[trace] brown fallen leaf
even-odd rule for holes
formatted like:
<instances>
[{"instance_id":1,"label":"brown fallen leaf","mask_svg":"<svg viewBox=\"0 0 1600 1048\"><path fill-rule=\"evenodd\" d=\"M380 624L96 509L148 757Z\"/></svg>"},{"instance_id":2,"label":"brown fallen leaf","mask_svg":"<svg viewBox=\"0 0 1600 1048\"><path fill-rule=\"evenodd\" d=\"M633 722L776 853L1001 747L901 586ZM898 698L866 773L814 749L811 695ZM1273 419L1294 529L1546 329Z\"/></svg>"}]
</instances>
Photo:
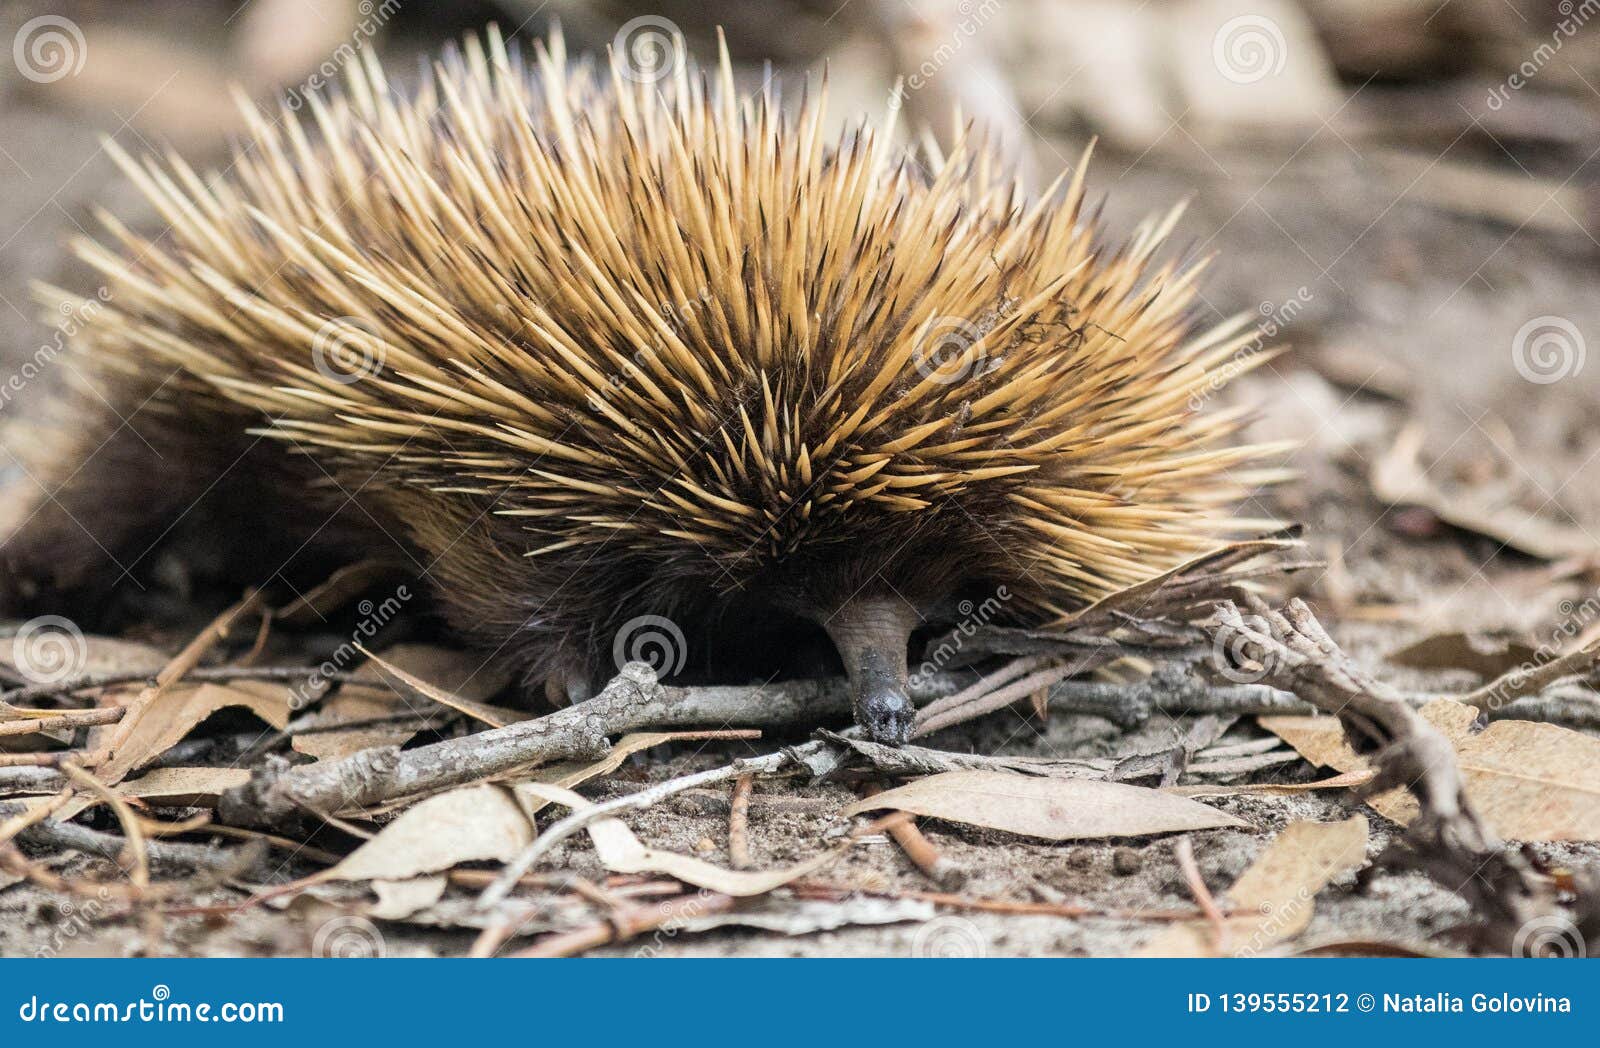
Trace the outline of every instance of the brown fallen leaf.
<instances>
[{"instance_id":1,"label":"brown fallen leaf","mask_svg":"<svg viewBox=\"0 0 1600 1048\"><path fill-rule=\"evenodd\" d=\"M96 635L75 635L63 629L52 630L47 628L28 634L19 631L16 637L0 642L0 669L7 670L7 675L26 680L33 674L18 667L19 662L32 666L35 674L42 668L53 678L64 669L67 676L89 675L149 669L152 676L171 659L171 652L143 643ZM66 664L50 662L54 658L66 658ZM41 660L48 664L40 667Z\"/></svg>"},{"instance_id":2,"label":"brown fallen leaf","mask_svg":"<svg viewBox=\"0 0 1600 1048\"><path fill-rule=\"evenodd\" d=\"M1428 670L1460 669L1472 672L1485 679L1494 679L1520 666L1533 663L1538 654L1533 647L1510 639L1456 632L1431 635L1387 655L1385 660L1395 665Z\"/></svg>"},{"instance_id":3,"label":"brown fallen leaf","mask_svg":"<svg viewBox=\"0 0 1600 1048\"><path fill-rule=\"evenodd\" d=\"M1289 795L1320 790L1360 787L1372 779L1373 772L1364 769L1345 772L1328 778L1307 783L1254 783L1230 785L1226 784L1198 784L1161 787L1162 791L1185 797L1254 795Z\"/></svg>"},{"instance_id":4,"label":"brown fallen leaf","mask_svg":"<svg viewBox=\"0 0 1600 1048\"><path fill-rule=\"evenodd\" d=\"M1380 500L1391 505L1421 506L1452 526L1484 536L1520 552L1548 561L1600 555L1594 540L1582 528L1571 526L1528 512L1498 493L1484 490L1445 490L1436 486L1419 461L1425 437L1422 425L1413 422L1400 433L1391 449L1374 463L1369 475L1369 486Z\"/></svg>"},{"instance_id":5,"label":"brown fallen leaf","mask_svg":"<svg viewBox=\"0 0 1600 1048\"><path fill-rule=\"evenodd\" d=\"M547 784L567 788L614 771L632 754L669 741L728 736L729 732L632 733L618 740L606 757L597 762L553 764L534 773L541 781L489 784L461 787L414 802L375 836L323 875L328 879L398 881L447 870L463 862L482 860L509 861L532 841L535 815L548 801L529 788Z\"/></svg>"},{"instance_id":6,"label":"brown fallen leaf","mask_svg":"<svg viewBox=\"0 0 1600 1048\"><path fill-rule=\"evenodd\" d=\"M645 846L619 818L601 818L590 824L587 829L602 865L615 874L653 873L666 875L694 886L721 894L741 898L762 895L817 871L835 860L853 845L849 842L797 864L772 870L731 870L690 856ZM517 787L549 803L559 803L578 811L592 806L592 802L569 790L543 784L529 783Z\"/></svg>"},{"instance_id":7,"label":"brown fallen leaf","mask_svg":"<svg viewBox=\"0 0 1600 1048\"><path fill-rule=\"evenodd\" d=\"M249 769L212 767L155 768L139 778L123 782L114 791L123 798L138 799L169 807L213 807L222 792L244 784L250 777ZM60 821L67 821L104 801L98 796L80 794L67 803L55 817Z\"/></svg>"},{"instance_id":8,"label":"brown fallen leaf","mask_svg":"<svg viewBox=\"0 0 1600 1048\"><path fill-rule=\"evenodd\" d=\"M1423 706L1420 715L1444 734L1455 748L1469 801L1500 837L1522 841L1600 840L1600 740L1558 725L1512 720L1496 720L1480 731L1474 730L1479 711L1443 697ZM1368 763L1351 750L1335 717L1261 717L1259 722L1312 762L1344 772L1368 769ZM1369 798L1370 807L1398 823L1408 824L1418 814L1415 799L1400 789Z\"/></svg>"},{"instance_id":9,"label":"brown fallen leaf","mask_svg":"<svg viewBox=\"0 0 1600 1048\"><path fill-rule=\"evenodd\" d=\"M459 651L427 644L399 644L382 651L383 660L467 700L479 702L501 691L507 677L484 666L481 658ZM382 668L367 662L353 672L363 683L347 682L309 717L309 724L321 729L342 723L361 722L412 711L426 714L434 712L432 702L418 702L384 679ZM363 749L381 745L400 745L412 738L419 729L413 725L370 725L346 730L320 730L294 736L292 749L323 760L338 759Z\"/></svg>"},{"instance_id":10,"label":"brown fallen leaf","mask_svg":"<svg viewBox=\"0 0 1600 1048\"><path fill-rule=\"evenodd\" d=\"M120 742L111 757L99 770L100 777L109 784L118 783L128 774L141 768L184 738L209 716L225 708L238 707L246 709L275 728L284 729L290 714L292 693L290 688L274 682L239 681L227 685L208 683L196 685L175 684L166 689L144 712Z\"/></svg>"},{"instance_id":11,"label":"brown fallen leaf","mask_svg":"<svg viewBox=\"0 0 1600 1048\"><path fill-rule=\"evenodd\" d=\"M890 809L1052 840L1124 837L1222 827L1249 827L1248 823L1228 813L1162 791L1120 783L1075 779L1038 778L993 771L956 771L926 777L845 806L839 814L848 816L871 810Z\"/></svg>"},{"instance_id":12,"label":"brown fallen leaf","mask_svg":"<svg viewBox=\"0 0 1600 1048\"><path fill-rule=\"evenodd\" d=\"M323 875L321 879L399 881L444 871L463 862L487 860L510 861L533 840L533 824L516 798L504 786L482 785L456 789L419 802Z\"/></svg>"},{"instance_id":13,"label":"brown fallen leaf","mask_svg":"<svg viewBox=\"0 0 1600 1048\"><path fill-rule=\"evenodd\" d=\"M368 658L385 675L410 692L466 714L494 728L504 727L517 721L529 719L534 715L525 711L510 710L478 701L443 687L411 672L394 662L373 653L358 643L353 646Z\"/></svg>"},{"instance_id":14,"label":"brown fallen leaf","mask_svg":"<svg viewBox=\"0 0 1600 1048\"><path fill-rule=\"evenodd\" d=\"M438 902L448 887L449 879L446 874L436 874L397 881L376 880L370 885L378 900L366 909L367 916L385 920L400 920L408 918Z\"/></svg>"},{"instance_id":15,"label":"brown fallen leaf","mask_svg":"<svg viewBox=\"0 0 1600 1048\"><path fill-rule=\"evenodd\" d=\"M1332 880L1365 864L1368 826L1365 816L1358 815L1336 823L1296 822L1286 827L1226 892L1231 914L1222 921L1223 940L1219 945L1217 925L1202 920L1170 925L1140 948L1139 955L1177 957L1252 956L1303 931L1312 919L1314 898Z\"/></svg>"}]
</instances>

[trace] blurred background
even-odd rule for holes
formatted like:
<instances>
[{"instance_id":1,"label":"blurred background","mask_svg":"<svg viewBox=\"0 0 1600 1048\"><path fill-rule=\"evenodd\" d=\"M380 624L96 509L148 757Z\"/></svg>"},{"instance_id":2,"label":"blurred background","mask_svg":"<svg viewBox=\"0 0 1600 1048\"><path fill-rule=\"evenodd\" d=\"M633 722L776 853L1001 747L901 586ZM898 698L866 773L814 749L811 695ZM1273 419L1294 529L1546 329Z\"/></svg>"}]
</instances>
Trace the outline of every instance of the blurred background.
<instances>
[{"instance_id":1,"label":"blurred background","mask_svg":"<svg viewBox=\"0 0 1600 1048\"><path fill-rule=\"evenodd\" d=\"M1315 583L1336 617L1376 623L1422 617L1520 631L1549 615L1550 582L1593 574L1600 556L1600 359L1600 287L1600 0L683 0L638 4L615 0L80 0L0 0L0 168L0 372L27 370L61 340L62 318L37 316L30 281L90 288L61 248L66 237L94 230L96 206L137 222L152 216L102 153L98 136L111 135L132 152L170 148L220 167L241 126L228 85L262 101L295 97L333 80L362 50L375 49L401 81L445 41L493 20L525 40L561 24L572 50L619 49L630 63L670 62L679 34L698 55L713 55L718 24L747 82L828 70L836 120L901 107L901 126L949 141L956 107L998 136L1031 186L1042 186L1098 139L1091 182L1115 228L1184 197L1191 202L1177 240L1197 256L1214 256L1203 293L1213 320L1244 310L1259 316L1264 341L1289 351L1226 394L1264 403L1259 435L1301 439L1304 480L1273 495L1269 510L1302 519L1335 567Z\"/></svg>"}]
</instances>

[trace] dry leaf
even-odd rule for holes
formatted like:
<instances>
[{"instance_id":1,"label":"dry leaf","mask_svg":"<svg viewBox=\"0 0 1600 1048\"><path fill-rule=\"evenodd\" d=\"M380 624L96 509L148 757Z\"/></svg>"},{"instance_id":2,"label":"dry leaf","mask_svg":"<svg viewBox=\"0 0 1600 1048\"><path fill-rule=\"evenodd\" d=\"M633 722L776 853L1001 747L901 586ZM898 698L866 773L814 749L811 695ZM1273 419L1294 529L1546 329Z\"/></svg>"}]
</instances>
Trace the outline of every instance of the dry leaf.
<instances>
[{"instance_id":1,"label":"dry leaf","mask_svg":"<svg viewBox=\"0 0 1600 1048\"><path fill-rule=\"evenodd\" d=\"M1218 926L1199 920L1171 926L1154 937L1139 951L1140 955L1177 957L1252 956L1303 931L1312 919L1314 898L1332 880L1365 864L1368 826L1365 816L1358 815L1337 823L1296 822L1285 827L1226 893L1233 913L1222 922L1223 941L1218 941Z\"/></svg>"},{"instance_id":2,"label":"dry leaf","mask_svg":"<svg viewBox=\"0 0 1600 1048\"><path fill-rule=\"evenodd\" d=\"M1329 789L1356 788L1370 781L1374 774L1369 770L1353 770L1324 779L1306 783L1257 783L1230 785L1220 784L1201 784L1161 787L1164 792L1187 797L1254 795L1287 795Z\"/></svg>"},{"instance_id":3,"label":"dry leaf","mask_svg":"<svg viewBox=\"0 0 1600 1048\"><path fill-rule=\"evenodd\" d=\"M506 789L492 784L456 789L419 802L323 875L325 879L352 880L402 880L447 870L461 863L481 860L510 861L533 840L533 824L515 797Z\"/></svg>"},{"instance_id":4,"label":"dry leaf","mask_svg":"<svg viewBox=\"0 0 1600 1048\"><path fill-rule=\"evenodd\" d=\"M1484 536L1517 551L1548 561L1596 556L1597 544L1582 528L1567 525L1530 513L1496 492L1484 490L1447 492L1436 486L1419 462L1425 435L1421 425L1413 422L1400 433L1391 449L1372 466L1369 478L1370 487L1381 501L1394 505L1414 505L1423 507L1452 526Z\"/></svg>"},{"instance_id":5,"label":"dry leaf","mask_svg":"<svg viewBox=\"0 0 1600 1048\"><path fill-rule=\"evenodd\" d=\"M466 714L494 728L504 727L517 721L530 719L532 715L525 711L509 710L478 701L443 687L408 671L395 663L377 655L356 643L355 648L368 657L383 673L397 681L408 691Z\"/></svg>"},{"instance_id":6,"label":"dry leaf","mask_svg":"<svg viewBox=\"0 0 1600 1048\"><path fill-rule=\"evenodd\" d=\"M1460 669L1472 672L1483 678L1492 680L1521 666L1535 664L1537 653L1531 646L1507 639L1458 632L1432 635L1387 655L1386 660L1395 665L1428 670Z\"/></svg>"},{"instance_id":7,"label":"dry leaf","mask_svg":"<svg viewBox=\"0 0 1600 1048\"><path fill-rule=\"evenodd\" d=\"M647 873L662 874L706 890L740 898L765 894L822 868L842 855L852 845L848 843L792 866L762 871L734 871L696 858L645 846L619 818L600 818L587 827L602 865L613 873ZM578 811L593 806L592 802L569 790L543 784L527 783L516 788L549 802L558 803Z\"/></svg>"},{"instance_id":8,"label":"dry leaf","mask_svg":"<svg viewBox=\"0 0 1600 1048\"><path fill-rule=\"evenodd\" d=\"M138 719L111 758L96 771L107 784L116 784L132 771L138 770L184 738L208 717L220 710L232 707L244 707L275 728L282 729L288 722L292 692L284 685L267 682L241 681L225 685L210 683L195 685L176 684L168 688L138 714Z\"/></svg>"},{"instance_id":9,"label":"dry leaf","mask_svg":"<svg viewBox=\"0 0 1600 1048\"><path fill-rule=\"evenodd\" d=\"M1049 779L986 771L961 771L931 776L847 805L840 813L847 816L878 809L892 809L1051 840L1125 837L1219 827L1250 827L1247 823L1227 813L1162 791L1120 783L1075 779Z\"/></svg>"},{"instance_id":10,"label":"dry leaf","mask_svg":"<svg viewBox=\"0 0 1600 1048\"><path fill-rule=\"evenodd\" d=\"M1600 740L1557 725L1511 720L1492 721L1483 731L1474 731L1479 711L1451 699L1436 699L1420 710L1422 717L1442 731L1455 748L1469 801L1496 833L1507 839L1523 841L1600 840ZM1344 772L1368 768L1367 762L1351 750L1335 717L1262 717L1260 723L1313 762ZM1415 800L1402 790L1392 790L1367 801L1380 814L1406 825L1418 814Z\"/></svg>"},{"instance_id":11,"label":"dry leaf","mask_svg":"<svg viewBox=\"0 0 1600 1048\"><path fill-rule=\"evenodd\" d=\"M403 880L373 880L371 887L377 897L377 901L366 910L368 916L386 920L403 920L437 903L448 886L449 876L442 873Z\"/></svg>"},{"instance_id":12,"label":"dry leaf","mask_svg":"<svg viewBox=\"0 0 1600 1048\"><path fill-rule=\"evenodd\" d=\"M72 676L124 672L142 672L148 669L152 676L172 658L170 652L143 643L95 635L85 635L80 647L74 638L67 655L72 659ZM0 642L0 667L25 681L29 675L16 669L18 659L38 660L41 655L28 649L29 636L19 633L16 637ZM35 635L41 643L47 638L52 641L68 639L70 635L64 632L52 634L42 631Z\"/></svg>"},{"instance_id":13,"label":"dry leaf","mask_svg":"<svg viewBox=\"0 0 1600 1048\"><path fill-rule=\"evenodd\" d=\"M386 649L382 654L385 661L413 675L436 683L440 687L467 700L481 701L503 689L507 677L485 667L480 657L438 646L421 644L400 644ZM355 676L371 683L346 682L311 715L310 723L318 728L345 722L363 721L411 711L426 714L434 712L430 703L417 704L384 679L382 669L368 662L355 670ZM372 725L358 728L297 734L292 743L294 750L325 760L336 759L373 746L402 744L417 734L416 726Z\"/></svg>"},{"instance_id":14,"label":"dry leaf","mask_svg":"<svg viewBox=\"0 0 1600 1048\"><path fill-rule=\"evenodd\" d=\"M221 792L245 784L250 778L249 770L241 768L179 767L154 769L139 778L125 782L116 787L116 793L125 798L140 799L169 807L214 807ZM82 794L68 802L54 817L59 821L68 821L84 811L103 803L103 797Z\"/></svg>"}]
</instances>

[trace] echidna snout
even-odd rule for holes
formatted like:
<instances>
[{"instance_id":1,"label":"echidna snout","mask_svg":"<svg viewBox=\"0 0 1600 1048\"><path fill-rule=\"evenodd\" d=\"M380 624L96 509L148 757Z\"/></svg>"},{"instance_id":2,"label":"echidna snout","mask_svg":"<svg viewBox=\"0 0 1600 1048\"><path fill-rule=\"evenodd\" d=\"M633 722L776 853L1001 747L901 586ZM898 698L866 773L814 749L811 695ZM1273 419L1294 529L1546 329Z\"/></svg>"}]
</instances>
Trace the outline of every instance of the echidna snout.
<instances>
[{"instance_id":1,"label":"echidna snout","mask_svg":"<svg viewBox=\"0 0 1600 1048\"><path fill-rule=\"evenodd\" d=\"M823 625L838 650L849 678L855 720L876 742L898 747L910 739L915 711L908 692L907 651L911 634L920 619L915 607L893 594L856 596L823 620Z\"/></svg>"}]
</instances>

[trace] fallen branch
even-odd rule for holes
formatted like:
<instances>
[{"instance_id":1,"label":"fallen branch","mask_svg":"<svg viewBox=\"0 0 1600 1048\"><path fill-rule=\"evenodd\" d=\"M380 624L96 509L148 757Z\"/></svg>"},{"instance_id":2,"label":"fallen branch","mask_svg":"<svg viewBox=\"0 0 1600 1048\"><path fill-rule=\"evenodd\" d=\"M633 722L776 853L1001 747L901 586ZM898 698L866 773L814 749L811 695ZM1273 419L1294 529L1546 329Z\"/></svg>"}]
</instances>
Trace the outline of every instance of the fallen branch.
<instances>
[{"instance_id":1,"label":"fallen branch","mask_svg":"<svg viewBox=\"0 0 1600 1048\"><path fill-rule=\"evenodd\" d=\"M1423 719L1395 689L1371 677L1337 646L1301 600L1291 600L1281 612L1250 598L1248 616L1230 601L1218 606L1216 642L1263 667L1266 679L1338 717L1354 749L1370 757L1376 773L1363 792L1368 796L1401 787L1416 796L1422 810L1401 841L1385 857L1393 863L1417 868L1468 900L1476 915L1481 944L1506 953L1521 945L1532 922L1549 920L1555 906L1553 890L1518 851L1506 847L1468 805L1454 752L1446 738Z\"/></svg>"}]
</instances>

